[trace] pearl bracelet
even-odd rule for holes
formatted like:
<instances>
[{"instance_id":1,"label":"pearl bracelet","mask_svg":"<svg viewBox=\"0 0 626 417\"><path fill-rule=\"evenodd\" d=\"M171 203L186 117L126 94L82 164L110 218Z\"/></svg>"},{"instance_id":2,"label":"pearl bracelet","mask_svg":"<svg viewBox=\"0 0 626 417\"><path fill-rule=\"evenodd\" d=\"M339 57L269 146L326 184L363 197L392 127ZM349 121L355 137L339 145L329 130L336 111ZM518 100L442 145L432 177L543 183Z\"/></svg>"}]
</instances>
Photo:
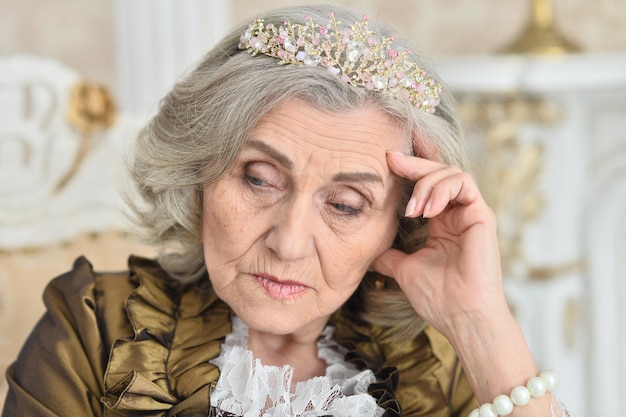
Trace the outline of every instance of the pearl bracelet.
<instances>
[{"instance_id":1,"label":"pearl bracelet","mask_svg":"<svg viewBox=\"0 0 626 417\"><path fill-rule=\"evenodd\" d=\"M546 370L537 377L533 377L527 382L526 386L517 386L512 389L510 396L504 395L497 396L492 403L486 403L475 409L470 413L468 417L491 417L506 416L511 414L515 405L520 406L526 405L530 401L531 397L538 397L543 396L546 392L551 391L557 387L560 382L560 377L557 371L551 370Z\"/></svg>"}]
</instances>

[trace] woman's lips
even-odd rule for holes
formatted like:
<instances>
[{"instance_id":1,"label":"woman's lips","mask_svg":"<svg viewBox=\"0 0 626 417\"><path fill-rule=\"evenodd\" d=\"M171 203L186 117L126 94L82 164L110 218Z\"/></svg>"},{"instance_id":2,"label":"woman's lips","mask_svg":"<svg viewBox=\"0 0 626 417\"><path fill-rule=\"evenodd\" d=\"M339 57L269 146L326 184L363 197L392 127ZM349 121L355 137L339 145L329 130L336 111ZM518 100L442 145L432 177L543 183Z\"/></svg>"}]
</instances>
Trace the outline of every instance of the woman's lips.
<instances>
[{"instance_id":1,"label":"woman's lips","mask_svg":"<svg viewBox=\"0 0 626 417\"><path fill-rule=\"evenodd\" d=\"M254 277L257 281L272 298L279 299L288 299L293 298L307 290L309 288L302 284L292 281L280 281L273 277L261 275L254 275Z\"/></svg>"}]
</instances>

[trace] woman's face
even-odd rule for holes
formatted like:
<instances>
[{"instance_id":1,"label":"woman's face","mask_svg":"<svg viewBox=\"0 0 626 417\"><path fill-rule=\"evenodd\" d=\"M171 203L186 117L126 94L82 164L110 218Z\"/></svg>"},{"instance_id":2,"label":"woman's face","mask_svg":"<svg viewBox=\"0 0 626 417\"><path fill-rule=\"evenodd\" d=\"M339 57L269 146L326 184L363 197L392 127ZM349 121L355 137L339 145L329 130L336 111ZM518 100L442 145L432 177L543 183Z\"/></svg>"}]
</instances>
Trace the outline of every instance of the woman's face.
<instances>
[{"instance_id":1,"label":"woman's face","mask_svg":"<svg viewBox=\"0 0 626 417\"><path fill-rule=\"evenodd\" d=\"M204 187L203 230L204 253L209 276L217 293L249 327L259 331L280 334L319 332L330 316L353 294L373 260L391 246L397 231L396 210L400 199L401 185L387 167L385 151L390 150L407 152L411 141L383 112L370 108L347 112L323 112L301 100L289 100L269 113L258 123L231 169L218 180Z\"/></svg>"}]
</instances>

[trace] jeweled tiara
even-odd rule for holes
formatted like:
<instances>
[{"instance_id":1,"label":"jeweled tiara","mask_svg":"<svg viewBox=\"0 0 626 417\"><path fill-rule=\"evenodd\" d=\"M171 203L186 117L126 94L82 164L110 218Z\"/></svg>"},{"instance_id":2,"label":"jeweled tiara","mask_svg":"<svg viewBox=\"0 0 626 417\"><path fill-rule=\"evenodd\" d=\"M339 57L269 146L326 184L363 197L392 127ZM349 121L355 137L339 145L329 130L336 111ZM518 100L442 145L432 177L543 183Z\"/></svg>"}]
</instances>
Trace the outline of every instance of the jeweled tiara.
<instances>
[{"instance_id":1,"label":"jeweled tiara","mask_svg":"<svg viewBox=\"0 0 626 417\"><path fill-rule=\"evenodd\" d=\"M335 19L334 14L329 13L329 23L324 26L313 22L310 16L306 16L306 25L295 24L285 21L283 25L265 24L263 19L256 19L241 36L239 49L244 49L253 56L262 54L279 59L279 64L300 64L323 67L349 84L372 90L404 95L418 108L432 114L440 101L441 85L429 76L426 72L410 59L411 51L395 49L392 44L396 36L386 37L380 36L368 28L368 16L344 29L339 29L342 22Z\"/></svg>"}]
</instances>

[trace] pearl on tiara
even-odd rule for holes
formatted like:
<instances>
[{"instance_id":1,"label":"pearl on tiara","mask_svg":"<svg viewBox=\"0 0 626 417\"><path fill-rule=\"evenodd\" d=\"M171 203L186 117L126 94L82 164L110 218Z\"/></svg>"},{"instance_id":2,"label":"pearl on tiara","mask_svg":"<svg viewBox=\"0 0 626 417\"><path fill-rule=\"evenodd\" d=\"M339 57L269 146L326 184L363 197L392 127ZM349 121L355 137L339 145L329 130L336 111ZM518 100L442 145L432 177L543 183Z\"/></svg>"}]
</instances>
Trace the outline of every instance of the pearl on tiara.
<instances>
[{"instance_id":1,"label":"pearl on tiara","mask_svg":"<svg viewBox=\"0 0 626 417\"><path fill-rule=\"evenodd\" d=\"M334 14L330 13L328 24L322 25L313 22L311 16L306 16L304 25L291 23L286 21L281 25L265 24L263 19L256 19L240 37L239 49L245 50L253 56L262 54L279 59L278 64L321 66L347 83L367 89L405 96L419 109L432 114L440 101L441 85L429 76L426 72L410 59L411 50L398 50L391 45L396 36L384 37L369 29L367 16L347 27L340 28L342 22L335 19Z\"/></svg>"}]
</instances>

